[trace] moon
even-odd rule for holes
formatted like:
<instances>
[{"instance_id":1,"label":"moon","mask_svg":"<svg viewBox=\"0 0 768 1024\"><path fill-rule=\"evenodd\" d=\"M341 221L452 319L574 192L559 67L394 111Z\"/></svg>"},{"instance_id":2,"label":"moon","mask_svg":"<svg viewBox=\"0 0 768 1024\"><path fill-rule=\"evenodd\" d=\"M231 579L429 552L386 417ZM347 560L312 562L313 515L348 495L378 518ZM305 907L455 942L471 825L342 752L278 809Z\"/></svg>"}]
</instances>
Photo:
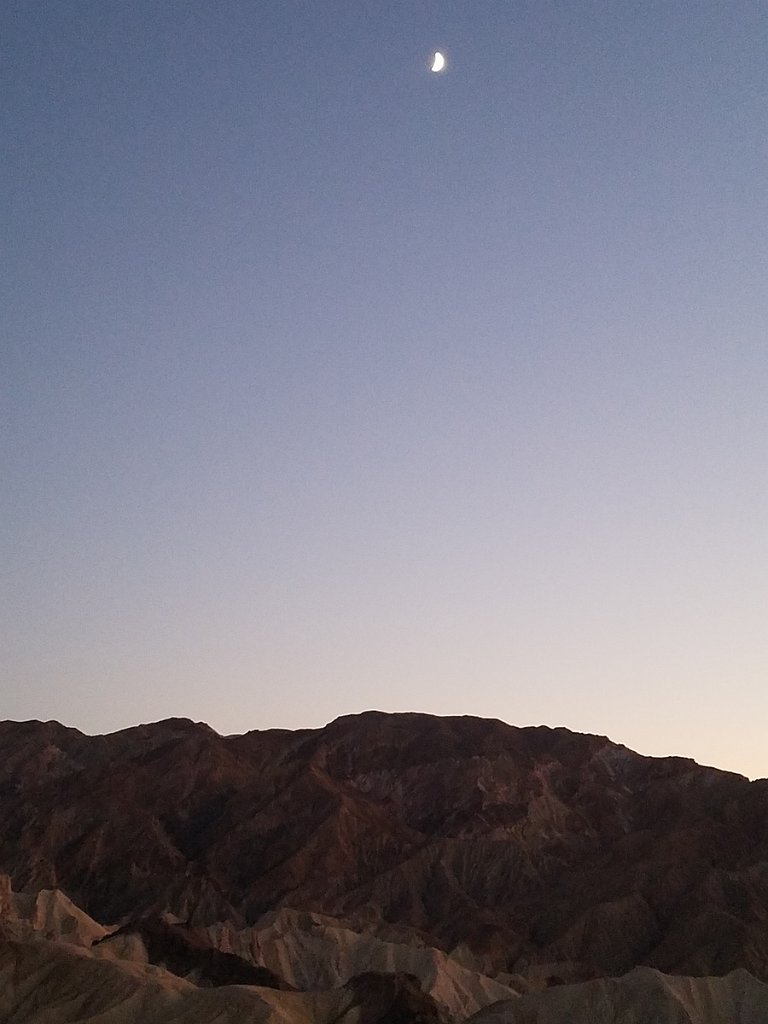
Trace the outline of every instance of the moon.
<instances>
[{"instance_id":1,"label":"moon","mask_svg":"<svg viewBox=\"0 0 768 1024\"><path fill-rule=\"evenodd\" d=\"M437 73L443 70L446 63L444 55L440 51L436 51L433 56L431 67L431 71Z\"/></svg>"}]
</instances>

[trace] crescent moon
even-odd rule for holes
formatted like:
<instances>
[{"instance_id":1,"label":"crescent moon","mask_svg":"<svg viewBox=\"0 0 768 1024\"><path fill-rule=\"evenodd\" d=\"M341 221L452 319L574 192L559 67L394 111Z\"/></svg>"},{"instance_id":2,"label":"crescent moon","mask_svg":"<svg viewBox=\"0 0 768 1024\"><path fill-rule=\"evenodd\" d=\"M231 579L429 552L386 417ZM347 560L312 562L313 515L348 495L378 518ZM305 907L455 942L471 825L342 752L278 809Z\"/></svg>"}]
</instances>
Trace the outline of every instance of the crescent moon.
<instances>
[{"instance_id":1,"label":"crescent moon","mask_svg":"<svg viewBox=\"0 0 768 1024\"><path fill-rule=\"evenodd\" d=\"M431 67L431 71L436 73L442 71L445 66L445 57L440 51L436 51L433 57L433 61Z\"/></svg>"}]
</instances>

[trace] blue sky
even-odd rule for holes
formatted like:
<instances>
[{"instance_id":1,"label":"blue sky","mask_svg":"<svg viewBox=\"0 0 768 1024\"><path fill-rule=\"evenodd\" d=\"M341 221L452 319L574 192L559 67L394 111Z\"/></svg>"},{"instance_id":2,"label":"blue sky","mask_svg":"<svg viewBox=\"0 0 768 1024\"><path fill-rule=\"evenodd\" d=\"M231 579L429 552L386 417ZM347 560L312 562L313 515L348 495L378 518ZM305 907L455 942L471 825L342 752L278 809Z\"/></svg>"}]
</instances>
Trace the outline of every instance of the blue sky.
<instances>
[{"instance_id":1,"label":"blue sky","mask_svg":"<svg viewBox=\"0 0 768 1024\"><path fill-rule=\"evenodd\" d=\"M206 720L220 731L312 725L365 708L477 714L603 733L647 753L678 753L753 775L765 775L768 561L768 287L768 13L762 3L490 2L83 2L35 5L11 0L2 12L2 340L2 718L55 718L93 733L175 714ZM432 76L427 65L435 48L447 53L448 71Z\"/></svg>"}]
</instances>

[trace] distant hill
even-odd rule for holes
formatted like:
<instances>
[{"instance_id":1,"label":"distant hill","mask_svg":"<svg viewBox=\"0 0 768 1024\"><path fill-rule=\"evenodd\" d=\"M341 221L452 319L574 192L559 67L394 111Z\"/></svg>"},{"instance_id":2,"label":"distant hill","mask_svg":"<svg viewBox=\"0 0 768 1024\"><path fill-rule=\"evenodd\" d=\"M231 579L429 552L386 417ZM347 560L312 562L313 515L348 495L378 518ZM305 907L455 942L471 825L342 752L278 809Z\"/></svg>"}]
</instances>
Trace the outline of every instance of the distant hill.
<instances>
[{"instance_id":1,"label":"distant hill","mask_svg":"<svg viewBox=\"0 0 768 1024\"><path fill-rule=\"evenodd\" d=\"M641 966L674 975L722 976L741 968L768 982L768 786L680 758L645 758L604 738L542 727L518 729L493 720L372 712L338 719L321 730L271 730L224 738L204 725L177 718L94 738L52 722L0 723L0 865L19 894L58 889L97 922L139 935L143 943L181 940L162 929L185 929L184 950L201 946L242 958L249 968L205 954L209 974L249 979L252 966L271 972L289 988L343 984L368 969L386 976L414 976L455 1019L515 993L619 976ZM261 954L254 953L254 925L260 934Z\"/></svg>"}]
</instances>

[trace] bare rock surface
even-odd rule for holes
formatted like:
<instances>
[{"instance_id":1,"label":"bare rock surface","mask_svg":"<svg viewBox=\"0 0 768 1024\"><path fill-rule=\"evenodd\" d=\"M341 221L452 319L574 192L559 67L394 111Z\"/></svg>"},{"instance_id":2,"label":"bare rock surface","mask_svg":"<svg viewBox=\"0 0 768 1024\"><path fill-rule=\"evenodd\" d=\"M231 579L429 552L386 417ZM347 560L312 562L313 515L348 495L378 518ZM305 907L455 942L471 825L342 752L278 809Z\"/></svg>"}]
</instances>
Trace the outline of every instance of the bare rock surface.
<instances>
[{"instance_id":1,"label":"bare rock surface","mask_svg":"<svg viewBox=\"0 0 768 1024\"><path fill-rule=\"evenodd\" d=\"M342 986L361 973L409 975L417 980L422 990L429 995L456 1020L463 1020L478 1009L517 994L513 988L468 968L441 951L418 944L393 943L372 935L353 932L332 919L315 914L284 909L267 915L252 928L237 932L222 924L206 929L210 942L219 949L230 950L241 958L263 966L299 990L327 989Z\"/></svg>"},{"instance_id":2,"label":"bare rock surface","mask_svg":"<svg viewBox=\"0 0 768 1024\"><path fill-rule=\"evenodd\" d=\"M51 938L41 928L28 927L25 939L7 933L7 926L34 924L35 916L18 912L30 909L30 901L12 892L4 881L0 888L0 1020L23 1024L300 1024L555 1024L763 1024L768 1020L768 986L742 969L719 978L666 976L651 968L637 968L621 978L605 978L518 995L506 990L507 997L490 1003L491 989L486 987L480 998L490 1002L472 1016L464 1012L472 997L463 1005L445 1006L446 990L425 991L425 985L416 975L399 970L397 950L374 950L376 940L339 934L345 931L314 915L281 912L266 923L233 936L253 951L273 947L277 959L295 981L320 983L309 991L284 991L275 986L276 976L250 965L246 956L217 952L212 960L198 954L212 952L205 936L227 946L225 928L191 929L167 921L128 926L87 944L94 936L85 934L85 944ZM357 960L382 958L382 970L357 971L342 984L331 984L344 974L356 939L362 943ZM234 970L262 971L243 984L229 984L226 975ZM61 924L66 935L70 930L68 917L55 914L52 931ZM307 935L320 928L321 939L317 944L307 941ZM217 978L205 977L200 965L219 974ZM173 971L152 961L159 958L173 964ZM266 973L270 986L256 984ZM447 990L449 997L457 994L453 984ZM436 952L422 949L423 957ZM414 961L424 971L424 961Z\"/></svg>"},{"instance_id":3,"label":"bare rock surface","mask_svg":"<svg viewBox=\"0 0 768 1024\"><path fill-rule=\"evenodd\" d=\"M554 988L497 1004L474 1015L467 1024L599 1024L764 1024L768 1019L768 986L741 970L719 978L669 977L649 968L638 968L621 978L608 978Z\"/></svg>"},{"instance_id":4,"label":"bare rock surface","mask_svg":"<svg viewBox=\"0 0 768 1024\"><path fill-rule=\"evenodd\" d=\"M9 876L0 874L0 923L5 935L20 938L41 938L58 940L87 948L107 936L111 930L96 922L81 910L63 893L57 890L41 890L34 894L13 892Z\"/></svg>"},{"instance_id":5,"label":"bare rock surface","mask_svg":"<svg viewBox=\"0 0 768 1024\"><path fill-rule=\"evenodd\" d=\"M197 930L161 919L149 919L122 927L101 941L94 950L97 956L120 960L128 960L160 966L202 987L216 987L228 985L251 985L279 989L293 988L270 969L219 945ZM315 985L306 987L331 987Z\"/></svg>"},{"instance_id":6,"label":"bare rock surface","mask_svg":"<svg viewBox=\"0 0 768 1024\"><path fill-rule=\"evenodd\" d=\"M248 963L271 970L285 982L344 982L351 969L407 971L458 1013L460 998L476 998L488 979L521 990L622 975L640 965L677 975L720 976L741 968L768 980L768 781L754 782L679 758L647 759L602 737L542 727L518 729L493 720L371 713L340 718L318 730L269 730L224 738L202 724L178 718L94 738L52 722L0 723L0 866L22 898L57 891L36 904L37 935L64 935L57 919L69 921L71 943L90 946L88 919L130 929L138 922L163 919L189 930L219 929L243 935L273 914L303 913L334 922L297 932L277 949ZM145 937L132 933L120 940L137 955L151 960ZM209 933L210 948L247 960L237 949L218 946ZM64 899L83 909L79 924ZM454 964L476 977L460 982ZM187 972L202 981L199 964Z\"/></svg>"},{"instance_id":7,"label":"bare rock surface","mask_svg":"<svg viewBox=\"0 0 768 1024\"><path fill-rule=\"evenodd\" d=\"M21 1024L191 1024L448 1024L441 1012L410 976L365 974L354 978L343 988L317 993L282 992L274 989L245 986L201 988L153 965L96 958L90 951L70 945L45 941L25 943L8 940L0 943L0 1020Z\"/></svg>"}]
</instances>

